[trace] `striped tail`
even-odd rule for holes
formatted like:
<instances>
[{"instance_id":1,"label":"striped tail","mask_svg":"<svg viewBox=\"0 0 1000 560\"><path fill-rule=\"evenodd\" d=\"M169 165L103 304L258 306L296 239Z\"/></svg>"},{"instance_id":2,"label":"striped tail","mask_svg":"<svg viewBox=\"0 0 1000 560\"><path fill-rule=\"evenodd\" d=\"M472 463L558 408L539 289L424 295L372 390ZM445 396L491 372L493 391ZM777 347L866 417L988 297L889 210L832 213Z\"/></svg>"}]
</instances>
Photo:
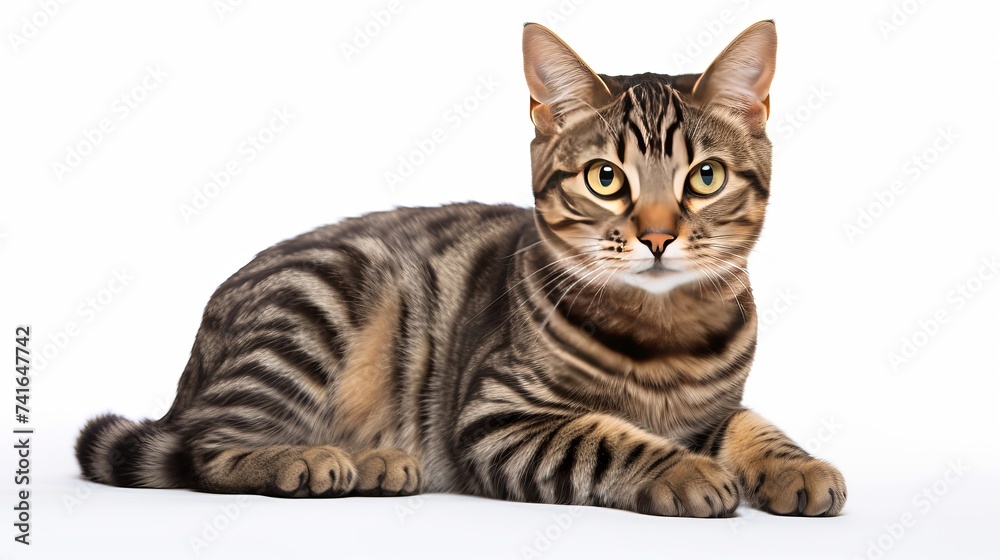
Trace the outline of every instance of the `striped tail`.
<instances>
[{"instance_id":1,"label":"striped tail","mask_svg":"<svg viewBox=\"0 0 1000 560\"><path fill-rule=\"evenodd\" d=\"M90 420L81 431L76 444L76 455L84 477L93 481L116 486L162 488L183 487L190 469L190 461L182 450L179 437L164 428L160 422L147 420L138 423L114 414L105 414Z\"/></svg>"}]
</instances>

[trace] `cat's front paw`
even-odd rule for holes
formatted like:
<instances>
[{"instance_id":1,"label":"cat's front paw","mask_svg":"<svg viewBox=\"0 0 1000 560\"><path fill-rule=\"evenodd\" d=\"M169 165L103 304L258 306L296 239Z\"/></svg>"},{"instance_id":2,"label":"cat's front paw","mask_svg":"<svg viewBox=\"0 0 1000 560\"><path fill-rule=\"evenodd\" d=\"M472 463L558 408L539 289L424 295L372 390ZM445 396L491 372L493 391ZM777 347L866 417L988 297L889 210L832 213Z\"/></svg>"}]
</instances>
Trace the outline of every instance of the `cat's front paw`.
<instances>
[{"instance_id":1,"label":"cat's front paw","mask_svg":"<svg viewBox=\"0 0 1000 560\"><path fill-rule=\"evenodd\" d=\"M742 481L748 502L754 507L774 514L806 516L835 516L841 511L846 501L847 491L843 476L837 468L823 461L809 457L795 458L772 458L762 459L759 464L751 466Z\"/></svg>"},{"instance_id":2,"label":"cat's front paw","mask_svg":"<svg viewBox=\"0 0 1000 560\"><path fill-rule=\"evenodd\" d=\"M685 453L681 458L657 474L641 488L638 495L637 510L643 513L670 516L709 517L726 517L732 515L739 504L740 497L736 478L713 459L693 453Z\"/></svg>"}]
</instances>

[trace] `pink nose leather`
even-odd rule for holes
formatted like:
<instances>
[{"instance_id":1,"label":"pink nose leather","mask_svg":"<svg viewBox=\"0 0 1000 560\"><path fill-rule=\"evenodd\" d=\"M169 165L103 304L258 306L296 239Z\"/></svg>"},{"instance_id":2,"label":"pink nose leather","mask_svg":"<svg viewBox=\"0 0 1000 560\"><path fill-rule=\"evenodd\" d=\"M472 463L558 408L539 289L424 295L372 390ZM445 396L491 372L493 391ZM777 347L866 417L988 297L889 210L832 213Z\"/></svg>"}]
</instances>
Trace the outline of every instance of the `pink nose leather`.
<instances>
[{"instance_id":1,"label":"pink nose leather","mask_svg":"<svg viewBox=\"0 0 1000 560\"><path fill-rule=\"evenodd\" d=\"M675 239L675 236L664 233L647 232L639 237L640 242L647 246L654 256L654 257L659 258L665 250L667 245Z\"/></svg>"}]
</instances>

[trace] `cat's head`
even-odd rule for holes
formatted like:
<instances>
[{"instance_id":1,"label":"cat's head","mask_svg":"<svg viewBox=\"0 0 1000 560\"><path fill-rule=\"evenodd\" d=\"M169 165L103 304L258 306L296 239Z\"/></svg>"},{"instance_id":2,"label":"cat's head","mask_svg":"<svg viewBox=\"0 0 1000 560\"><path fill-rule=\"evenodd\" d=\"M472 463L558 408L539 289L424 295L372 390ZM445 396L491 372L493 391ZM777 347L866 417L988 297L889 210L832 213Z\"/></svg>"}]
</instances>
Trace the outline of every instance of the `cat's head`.
<instances>
[{"instance_id":1,"label":"cat's head","mask_svg":"<svg viewBox=\"0 0 1000 560\"><path fill-rule=\"evenodd\" d=\"M769 190L771 146L765 132L776 51L776 34L773 22L763 20L741 33L702 74L611 76L596 74L572 49L542 25L526 24L523 37L524 67L531 96L530 114L537 133L531 147L537 227L555 257L575 267L579 276L634 286L655 294L698 281L711 283L743 276L747 257L762 227Z\"/></svg>"}]
</instances>

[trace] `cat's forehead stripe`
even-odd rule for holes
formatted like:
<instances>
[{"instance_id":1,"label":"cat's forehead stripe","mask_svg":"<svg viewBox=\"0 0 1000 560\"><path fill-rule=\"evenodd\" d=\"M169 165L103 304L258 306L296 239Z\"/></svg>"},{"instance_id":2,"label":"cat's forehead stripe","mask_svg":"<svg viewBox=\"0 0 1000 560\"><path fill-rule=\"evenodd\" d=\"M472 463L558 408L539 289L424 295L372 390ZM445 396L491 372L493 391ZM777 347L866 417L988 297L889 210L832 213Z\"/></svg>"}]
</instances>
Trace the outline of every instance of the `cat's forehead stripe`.
<instances>
[{"instance_id":1,"label":"cat's forehead stripe","mask_svg":"<svg viewBox=\"0 0 1000 560\"><path fill-rule=\"evenodd\" d=\"M684 136L684 142L688 149L689 164L692 156L691 142L680 128L684 118L679 95L669 85L649 82L644 82L629 88L622 94L620 104L620 119L621 125L616 136L616 151L620 161L624 161L625 148L629 131L633 135L640 151L644 155L659 157L673 157L674 136L679 132Z\"/></svg>"}]
</instances>

